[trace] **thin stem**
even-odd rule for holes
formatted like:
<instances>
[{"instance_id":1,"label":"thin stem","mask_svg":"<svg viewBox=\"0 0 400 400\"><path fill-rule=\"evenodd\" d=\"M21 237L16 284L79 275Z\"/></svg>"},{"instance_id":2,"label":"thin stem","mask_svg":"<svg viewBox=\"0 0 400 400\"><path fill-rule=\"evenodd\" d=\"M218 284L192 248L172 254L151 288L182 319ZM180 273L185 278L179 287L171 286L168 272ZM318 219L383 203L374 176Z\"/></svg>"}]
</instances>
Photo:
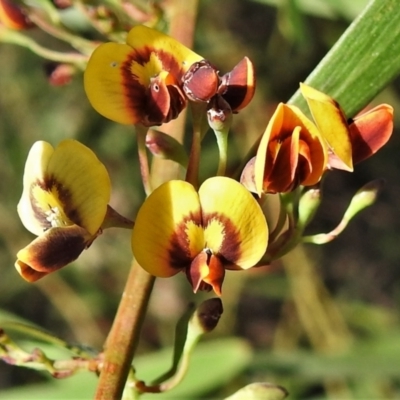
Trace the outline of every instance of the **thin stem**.
<instances>
[{"instance_id":1,"label":"thin stem","mask_svg":"<svg viewBox=\"0 0 400 400\"><path fill-rule=\"evenodd\" d=\"M149 195L152 191L150 178L149 163L147 152L146 143L146 136L148 129L142 125L138 124L136 127L137 142L138 150L138 155L141 175L144 188L146 195Z\"/></svg>"},{"instance_id":2,"label":"thin stem","mask_svg":"<svg viewBox=\"0 0 400 400\"><path fill-rule=\"evenodd\" d=\"M190 103L192 113L193 121L193 129L192 144L190 153L189 162L186 174L186 181L190 182L196 189L200 185L198 181L199 177L200 154L201 152L201 141L204 135L205 127L206 105L202 103Z\"/></svg>"},{"instance_id":3,"label":"thin stem","mask_svg":"<svg viewBox=\"0 0 400 400\"><path fill-rule=\"evenodd\" d=\"M89 360L93 359L93 355L78 346L72 345L57 337L39 328L22 323L13 321L2 321L1 325L1 329L7 330L11 330L15 332L18 332L31 338L35 338L46 343L52 344L60 348L64 348L72 352L75 356Z\"/></svg>"},{"instance_id":4,"label":"thin stem","mask_svg":"<svg viewBox=\"0 0 400 400\"><path fill-rule=\"evenodd\" d=\"M101 400L120 399L122 395L131 366L133 356L138 344L140 331L145 314L155 278L142 269L136 261L134 260L114 322L109 334L105 345L104 360L99 379L98 387L94 399Z\"/></svg>"},{"instance_id":5,"label":"thin stem","mask_svg":"<svg viewBox=\"0 0 400 400\"><path fill-rule=\"evenodd\" d=\"M0 42L9 43L19 45L27 48L37 55L49 60L54 61L61 63L67 63L75 65L83 69L87 62L88 57L84 55L77 53L67 52L69 53L60 52L51 50L40 45L32 39L20 33L4 27L0 26Z\"/></svg>"},{"instance_id":6,"label":"thin stem","mask_svg":"<svg viewBox=\"0 0 400 400\"><path fill-rule=\"evenodd\" d=\"M227 163L228 138L228 136L229 128L227 132L223 131L215 131L219 153L219 161L217 173L216 175L219 176L224 176L225 174Z\"/></svg>"},{"instance_id":7,"label":"thin stem","mask_svg":"<svg viewBox=\"0 0 400 400\"><path fill-rule=\"evenodd\" d=\"M36 13L29 13L29 19L44 31L50 35L66 42L79 51L89 56L98 45L94 42L93 42L71 33L64 29L63 27L54 25L55 24L50 23Z\"/></svg>"}]
</instances>

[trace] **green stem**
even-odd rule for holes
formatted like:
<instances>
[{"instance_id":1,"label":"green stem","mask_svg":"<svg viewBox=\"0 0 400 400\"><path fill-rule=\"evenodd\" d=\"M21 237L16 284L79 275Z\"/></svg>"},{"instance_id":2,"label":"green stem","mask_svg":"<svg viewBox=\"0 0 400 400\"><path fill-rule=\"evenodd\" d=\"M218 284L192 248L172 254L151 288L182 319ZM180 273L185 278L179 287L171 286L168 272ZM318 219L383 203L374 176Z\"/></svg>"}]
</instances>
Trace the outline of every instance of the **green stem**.
<instances>
[{"instance_id":1,"label":"green stem","mask_svg":"<svg viewBox=\"0 0 400 400\"><path fill-rule=\"evenodd\" d=\"M104 359L95 396L95 400L101 400L120 399L122 395L131 366L131 363L138 344L140 331L145 314L155 278L142 269L138 263L134 261L125 288L114 322L107 339L105 346Z\"/></svg>"},{"instance_id":2,"label":"green stem","mask_svg":"<svg viewBox=\"0 0 400 400\"><path fill-rule=\"evenodd\" d=\"M146 143L146 136L148 129L142 125L138 124L136 127L137 142L138 150L138 156L140 168L141 175L144 188L146 195L149 195L152 191L150 178L149 163L147 152Z\"/></svg>"},{"instance_id":3,"label":"green stem","mask_svg":"<svg viewBox=\"0 0 400 400\"><path fill-rule=\"evenodd\" d=\"M186 181L192 184L195 188L199 188L199 169L200 161L201 145L201 141L204 135L204 124L206 112L206 107L205 103L190 103L193 119L193 130L192 143L189 160L188 166L186 174Z\"/></svg>"},{"instance_id":4,"label":"green stem","mask_svg":"<svg viewBox=\"0 0 400 400\"><path fill-rule=\"evenodd\" d=\"M10 330L21 333L28 336L28 337L37 339L46 343L52 344L57 347L64 348L72 352L75 356L89 360L93 359L93 355L88 352L77 346L72 345L57 337L39 328L22 323L18 322L10 321L1 321L1 328L5 330Z\"/></svg>"},{"instance_id":5,"label":"green stem","mask_svg":"<svg viewBox=\"0 0 400 400\"><path fill-rule=\"evenodd\" d=\"M66 63L75 65L82 69L83 69L87 62L88 58L87 56L77 53L66 53L54 51L47 48L43 47L36 42L32 39L16 31L0 26L0 42L15 44L27 48L37 55L49 60L61 63Z\"/></svg>"},{"instance_id":6,"label":"green stem","mask_svg":"<svg viewBox=\"0 0 400 400\"><path fill-rule=\"evenodd\" d=\"M225 131L214 131L216 136L218 148L219 150L219 161L217 173L216 175L219 176L224 176L226 171L227 161L228 139L229 128Z\"/></svg>"},{"instance_id":7,"label":"green stem","mask_svg":"<svg viewBox=\"0 0 400 400\"><path fill-rule=\"evenodd\" d=\"M50 23L43 18L37 14L31 13L29 16L30 20L34 23L45 32L54 37L64 41L79 51L83 53L87 56L90 56L93 51L98 45L94 42L84 39L69 32L62 27L54 24Z\"/></svg>"}]
</instances>

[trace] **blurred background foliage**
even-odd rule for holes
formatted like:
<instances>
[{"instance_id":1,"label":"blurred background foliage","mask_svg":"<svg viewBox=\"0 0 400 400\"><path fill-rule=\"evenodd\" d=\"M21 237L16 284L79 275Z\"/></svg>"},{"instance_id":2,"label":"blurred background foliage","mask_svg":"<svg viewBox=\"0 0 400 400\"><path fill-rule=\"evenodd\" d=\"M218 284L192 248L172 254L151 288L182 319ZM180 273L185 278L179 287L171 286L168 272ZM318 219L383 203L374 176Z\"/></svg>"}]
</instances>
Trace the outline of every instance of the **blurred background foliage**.
<instances>
[{"instance_id":1,"label":"blurred background foliage","mask_svg":"<svg viewBox=\"0 0 400 400\"><path fill-rule=\"evenodd\" d=\"M337 171L328 174L323 184L324 201L308 233L328 232L335 227L357 189L372 179L383 177L387 183L376 204L359 215L336 241L321 247L310 245L297 249L290 255L268 267L228 275L224 288L223 301L225 311L218 327L197 351L197 373L189 374L185 383L192 390L174 394L173 398L223 398L251 381L266 381L285 386L291 399L355 398L394 399L400 397L400 318L400 248L398 241L400 218L400 179L399 136L396 130L388 145L375 156L357 166L353 174ZM133 218L144 197L139 175L133 129L104 119L91 108L83 91L82 76L78 74L69 85L58 87L49 85L45 72L45 62L25 49L7 44L0 44L0 269L0 305L3 319L10 313L40 326L68 341L100 349L111 325L131 262L130 234L126 231L108 230L72 265L34 284L24 282L13 268L16 252L33 239L18 219L16 208L22 189L23 168L28 151L35 140L46 140L54 145L66 138L75 138L93 149L109 170L113 185L112 206L124 215ZM235 117L230 145L230 166L232 170L257 136L263 132L270 116L278 102L288 100L365 5L367 1L319 0L201 0L199 6L194 49L224 72L229 71L245 54L254 62L257 74L257 90L253 102ZM176 321L189 302L208 295L192 295L184 275L169 279L157 279L139 350L143 362L153 367L162 361L145 355L171 345ZM84 398L84 392L70 393L71 388L89 386L88 398L92 395L95 379L86 375L78 376L75 381L55 381L45 374L1 363L0 368L0 399L36 398L30 384L37 384L38 398ZM213 136L210 132L203 143L202 177L210 176L216 170L217 150ZM388 102L395 108L395 127L398 123L400 80L396 80L377 97L374 103ZM51 48L63 50L67 45L33 28L31 35ZM171 0L160 4L167 9Z\"/></svg>"}]
</instances>

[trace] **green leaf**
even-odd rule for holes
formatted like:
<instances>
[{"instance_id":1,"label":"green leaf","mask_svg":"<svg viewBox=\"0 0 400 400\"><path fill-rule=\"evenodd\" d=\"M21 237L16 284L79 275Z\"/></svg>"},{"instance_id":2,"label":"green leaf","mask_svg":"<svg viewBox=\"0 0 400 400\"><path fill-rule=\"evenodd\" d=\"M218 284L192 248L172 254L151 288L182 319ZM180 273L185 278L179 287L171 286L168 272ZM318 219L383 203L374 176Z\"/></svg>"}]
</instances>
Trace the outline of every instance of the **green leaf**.
<instances>
[{"instance_id":1,"label":"green leaf","mask_svg":"<svg viewBox=\"0 0 400 400\"><path fill-rule=\"evenodd\" d=\"M348 117L352 117L371 101L382 89L400 73L400 2L396 0L376 0L369 3L364 11L350 26L317 67L305 81L308 85L325 93L337 100ZM298 90L289 102L298 106L307 113L306 103Z\"/></svg>"},{"instance_id":2,"label":"green leaf","mask_svg":"<svg viewBox=\"0 0 400 400\"><path fill-rule=\"evenodd\" d=\"M189 400L205 394L222 386L231 380L247 367L249 366L252 356L250 348L244 340L234 338L223 339L200 343L194 352L187 375L181 385L167 393L142 395L142 399L182 399ZM85 373L80 373L75 376L61 380L52 379L48 383L23 386L7 390L2 390L0 394L0 400L40 400L73 399L80 400L93 398L97 381L97 377L93 374ZM138 378L149 382L168 367L170 363L172 349L165 349L159 352L141 356L136 359L134 365L136 369ZM47 353L48 347L40 346Z\"/></svg>"},{"instance_id":3,"label":"green leaf","mask_svg":"<svg viewBox=\"0 0 400 400\"><path fill-rule=\"evenodd\" d=\"M364 7L367 4L368 0L354 0L350 1L346 0L296 0L296 7L305 13L315 16L333 19L338 19L340 16L350 20L354 19ZM286 4L281 0L252 0L256 2L273 6L279 7Z\"/></svg>"},{"instance_id":4,"label":"green leaf","mask_svg":"<svg viewBox=\"0 0 400 400\"><path fill-rule=\"evenodd\" d=\"M334 378L347 379L364 378L365 380L380 379L395 379L399 376L400 342L400 332L393 331L372 340L359 341L347 353L335 353L331 355L316 354L302 350L295 350L288 352L277 352L273 354L265 352L259 352L252 366L258 373L264 370L270 373L294 376L303 381L316 382L327 379L336 379Z\"/></svg>"}]
</instances>

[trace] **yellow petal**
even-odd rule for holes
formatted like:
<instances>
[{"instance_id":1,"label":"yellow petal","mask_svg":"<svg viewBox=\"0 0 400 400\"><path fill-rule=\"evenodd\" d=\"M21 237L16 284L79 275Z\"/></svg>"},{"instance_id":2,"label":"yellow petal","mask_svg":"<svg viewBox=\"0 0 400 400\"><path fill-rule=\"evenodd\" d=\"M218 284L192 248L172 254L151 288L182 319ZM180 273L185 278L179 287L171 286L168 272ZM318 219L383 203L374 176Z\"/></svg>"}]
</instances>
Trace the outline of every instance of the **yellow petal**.
<instances>
[{"instance_id":1,"label":"yellow petal","mask_svg":"<svg viewBox=\"0 0 400 400\"><path fill-rule=\"evenodd\" d=\"M28 155L24 170L23 185L23 192L17 207L18 213L23 224L27 230L36 235L42 234L43 230L49 228L48 222L38 210L34 210L31 198L31 187L38 181L43 182L49 161L54 151L53 147L48 143L43 141L39 141L34 143Z\"/></svg>"},{"instance_id":2,"label":"yellow petal","mask_svg":"<svg viewBox=\"0 0 400 400\"><path fill-rule=\"evenodd\" d=\"M201 219L200 205L198 195L193 186L187 182L175 180L167 182L157 188L145 201L138 213L132 235L132 250L139 264L151 274L160 277L169 277L189 266L192 260L204 247L204 240Z\"/></svg>"},{"instance_id":3,"label":"yellow petal","mask_svg":"<svg viewBox=\"0 0 400 400\"><path fill-rule=\"evenodd\" d=\"M107 118L122 124L134 124L140 121L142 116L139 110L131 104L130 97L136 98L131 92L131 88L126 86L123 72L129 73L126 64L129 60L133 51L131 47L125 44L113 43L106 43L101 45L94 51L89 60L84 75L84 87L89 100L96 111ZM136 97L140 102L140 89Z\"/></svg>"},{"instance_id":4,"label":"yellow petal","mask_svg":"<svg viewBox=\"0 0 400 400\"><path fill-rule=\"evenodd\" d=\"M89 233L82 228L75 225L63 228L52 228L47 231L41 236L37 238L26 247L18 252L15 267L22 277L29 282L33 282L52 272L56 271L77 259L84 249L92 242L93 238Z\"/></svg>"},{"instance_id":5,"label":"yellow petal","mask_svg":"<svg viewBox=\"0 0 400 400\"><path fill-rule=\"evenodd\" d=\"M204 181L199 190L199 196L201 205L206 246L216 255L222 255L229 263L234 264L243 269L249 268L255 265L265 253L268 242L268 229L266 221L260 206L247 189L235 180L225 177L214 177Z\"/></svg>"},{"instance_id":6,"label":"yellow petal","mask_svg":"<svg viewBox=\"0 0 400 400\"><path fill-rule=\"evenodd\" d=\"M319 91L305 84L300 84L301 91L307 102L315 122L322 135L328 144L330 148L344 163L348 168L349 171L353 171L352 152L349 129L344 114L339 105L334 99Z\"/></svg>"},{"instance_id":7,"label":"yellow petal","mask_svg":"<svg viewBox=\"0 0 400 400\"><path fill-rule=\"evenodd\" d=\"M194 63L202 60L202 57L197 54L176 40L169 36L158 31L142 25L138 25L131 29L127 38L127 44L135 49L145 49L146 47L156 52L159 58L161 58L164 66L166 70L174 75L184 75L179 70L186 72L190 67Z\"/></svg>"},{"instance_id":8,"label":"yellow petal","mask_svg":"<svg viewBox=\"0 0 400 400\"><path fill-rule=\"evenodd\" d=\"M81 227L85 228L90 234L95 235L100 227L103 221L107 211L107 205L110 199L111 191L111 185L108 173L105 167L99 160L92 150L75 140L64 140L57 147L49 162L47 172L47 179L53 179L57 184L56 188L60 199L63 205L63 210L70 220Z\"/></svg>"},{"instance_id":9,"label":"yellow petal","mask_svg":"<svg viewBox=\"0 0 400 400\"><path fill-rule=\"evenodd\" d=\"M92 235L96 234L104 219L110 197L111 187L108 174L104 166L90 149L75 140L65 140L54 150L47 142L36 142L29 153L25 168L23 193L18 206L18 212L25 227L34 234L39 235L45 230L57 226L66 226L75 224L85 229Z\"/></svg>"}]
</instances>

